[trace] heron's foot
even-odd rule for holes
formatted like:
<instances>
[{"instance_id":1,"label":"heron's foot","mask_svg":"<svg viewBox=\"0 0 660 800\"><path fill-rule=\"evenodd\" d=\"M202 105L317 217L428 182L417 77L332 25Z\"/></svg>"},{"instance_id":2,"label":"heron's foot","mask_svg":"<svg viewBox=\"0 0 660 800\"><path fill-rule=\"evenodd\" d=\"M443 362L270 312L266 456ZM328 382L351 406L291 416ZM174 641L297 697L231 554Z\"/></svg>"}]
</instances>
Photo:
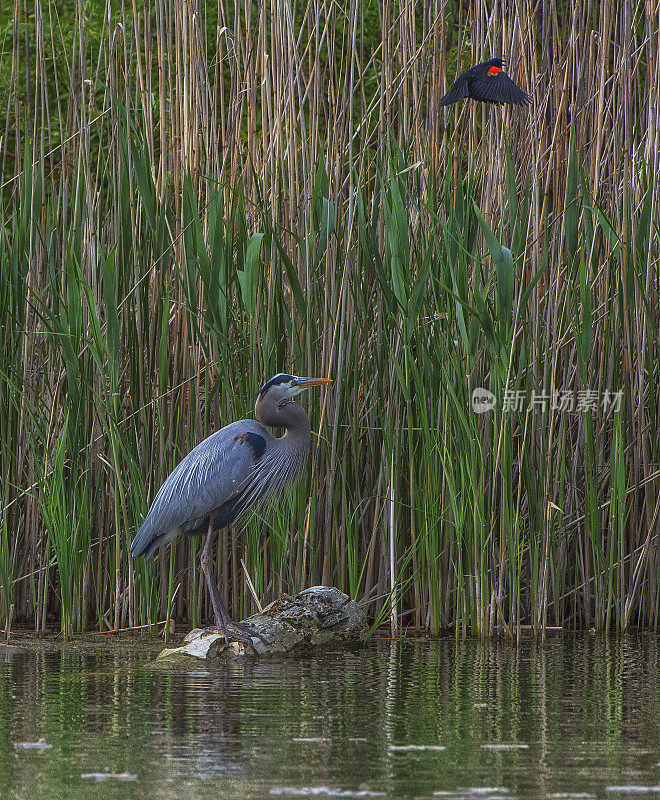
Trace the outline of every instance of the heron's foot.
<instances>
[{"instance_id":1,"label":"heron's foot","mask_svg":"<svg viewBox=\"0 0 660 800\"><path fill-rule=\"evenodd\" d=\"M257 630L254 623L245 621L238 623L231 622L230 624L248 634L248 636L256 638L266 645L270 644L270 641Z\"/></svg>"},{"instance_id":2,"label":"heron's foot","mask_svg":"<svg viewBox=\"0 0 660 800\"><path fill-rule=\"evenodd\" d=\"M239 623L228 620L216 620L216 625L212 627L207 628L207 630L219 633L224 637L226 643L229 644L230 639L235 639L243 642L249 645L257 656L258 654L253 639L254 637L266 645L270 642L255 629L251 623Z\"/></svg>"},{"instance_id":3,"label":"heron's foot","mask_svg":"<svg viewBox=\"0 0 660 800\"><path fill-rule=\"evenodd\" d=\"M246 629L251 633L251 635L256 637L266 644L269 644L270 642L267 638L263 636L260 632L256 630L256 625L253 623L248 621L244 621L237 624Z\"/></svg>"}]
</instances>

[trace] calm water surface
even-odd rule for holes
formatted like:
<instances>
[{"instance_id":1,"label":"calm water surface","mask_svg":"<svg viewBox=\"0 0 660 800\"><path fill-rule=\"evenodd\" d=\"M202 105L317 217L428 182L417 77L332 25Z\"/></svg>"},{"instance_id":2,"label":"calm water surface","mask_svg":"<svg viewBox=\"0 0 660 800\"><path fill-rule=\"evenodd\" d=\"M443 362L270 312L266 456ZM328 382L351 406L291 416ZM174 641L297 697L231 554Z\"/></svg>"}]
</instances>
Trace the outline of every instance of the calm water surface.
<instances>
[{"instance_id":1,"label":"calm water surface","mask_svg":"<svg viewBox=\"0 0 660 800\"><path fill-rule=\"evenodd\" d=\"M609 639L557 637L545 646L439 642L372 643L362 651L283 660L268 660L221 669L153 667L154 653L116 643L98 647L70 646L59 652L37 651L0 659L0 798L191 798L350 797L423 798L442 797L473 798L632 797L631 789L658 787L644 796L660 797L660 639L652 637ZM43 738L52 747L41 750L15 746ZM106 778L81 777L93 773L107 774Z\"/></svg>"}]
</instances>

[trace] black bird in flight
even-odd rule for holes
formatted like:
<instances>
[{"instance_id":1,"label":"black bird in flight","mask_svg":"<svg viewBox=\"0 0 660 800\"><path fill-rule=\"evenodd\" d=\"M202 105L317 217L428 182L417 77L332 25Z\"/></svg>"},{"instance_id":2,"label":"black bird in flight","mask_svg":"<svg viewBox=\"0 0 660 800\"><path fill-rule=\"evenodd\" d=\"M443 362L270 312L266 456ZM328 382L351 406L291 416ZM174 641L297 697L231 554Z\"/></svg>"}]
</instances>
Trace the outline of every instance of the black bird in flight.
<instances>
[{"instance_id":1,"label":"black bird in flight","mask_svg":"<svg viewBox=\"0 0 660 800\"><path fill-rule=\"evenodd\" d=\"M531 103L531 99L503 70L503 60L499 58L494 58L486 62L481 63L471 68L457 78L449 91L440 101L440 105L445 106L462 99L470 97L476 100L493 103L500 105L506 103L526 106Z\"/></svg>"}]
</instances>

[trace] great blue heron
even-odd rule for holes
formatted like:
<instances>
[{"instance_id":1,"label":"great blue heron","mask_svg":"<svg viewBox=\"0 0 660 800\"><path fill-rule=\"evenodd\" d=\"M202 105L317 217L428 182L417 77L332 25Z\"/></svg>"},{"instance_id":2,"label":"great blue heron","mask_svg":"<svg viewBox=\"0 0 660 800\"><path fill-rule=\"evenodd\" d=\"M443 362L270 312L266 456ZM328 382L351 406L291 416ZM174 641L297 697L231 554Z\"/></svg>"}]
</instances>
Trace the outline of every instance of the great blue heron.
<instances>
[{"instance_id":1,"label":"great blue heron","mask_svg":"<svg viewBox=\"0 0 660 800\"><path fill-rule=\"evenodd\" d=\"M292 399L307 388L329 383L331 379L298 377L287 374L277 374L259 390L255 406L256 420L242 420L229 424L207 438L186 455L164 482L157 494L145 519L131 544L131 557L152 556L158 548L174 539L179 533L196 534L206 533L201 555L201 565L209 592L217 629L227 639L231 636L254 646L250 635L263 639L246 624L233 622L222 600L211 570L211 551L214 532L232 523L262 499L279 491L298 476L307 461L311 432L309 419L303 407ZM285 429L283 436L274 437L265 426Z\"/></svg>"}]
</instances>

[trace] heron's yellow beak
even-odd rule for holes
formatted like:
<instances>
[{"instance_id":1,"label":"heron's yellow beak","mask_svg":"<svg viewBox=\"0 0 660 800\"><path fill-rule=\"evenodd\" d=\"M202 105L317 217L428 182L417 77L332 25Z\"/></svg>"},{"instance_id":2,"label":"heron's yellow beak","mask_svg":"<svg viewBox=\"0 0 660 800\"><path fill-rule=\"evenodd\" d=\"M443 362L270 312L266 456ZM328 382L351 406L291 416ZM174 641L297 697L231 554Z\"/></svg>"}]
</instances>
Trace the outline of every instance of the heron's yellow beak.
<instances>
[{"instance_id":1,"label":"heron's yellow beak","mask_svg":"<svg viewBox=\"0 0 660 800\"><path fill-rule=\"evenodd\" d=\"M328 384L334 381L329 378L319 378L297 377L295 383L302 389L310 388L314 386Z\"/></svg>"}]
</instances>

